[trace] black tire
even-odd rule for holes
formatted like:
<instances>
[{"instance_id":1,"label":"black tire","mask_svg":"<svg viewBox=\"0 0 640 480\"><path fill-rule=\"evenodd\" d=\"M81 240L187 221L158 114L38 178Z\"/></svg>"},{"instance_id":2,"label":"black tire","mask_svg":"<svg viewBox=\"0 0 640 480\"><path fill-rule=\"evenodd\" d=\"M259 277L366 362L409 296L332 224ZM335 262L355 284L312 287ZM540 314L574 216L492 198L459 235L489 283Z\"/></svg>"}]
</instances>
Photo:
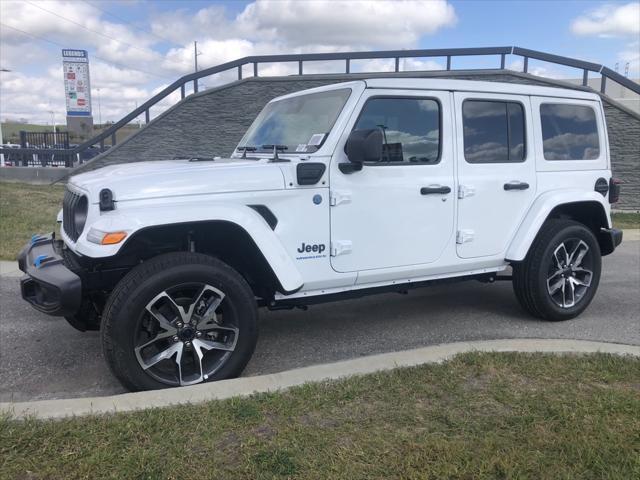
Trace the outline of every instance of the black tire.
<instances>
[{"instance_id":1,"label":"black tire","mask_svg":"<svg viewBox=\"0 0 640 480\"><path fill-rule=\"evenodd\" d=\"M252 355L257 341L257 306L253 292L242 276L229 266L219 260L204 254L183 252L177 252L160 255L136 267L121 280L111 294L104 309L101 328L104 355L112 372L126 388L133 391L165 388L177 385L154 373L155 366L144 369L135 349L140 348L141 342L135 337L146 333L158 317L150 314L147 308L160 294L168 292L172 288L183 288L183 285L200 284L213 287L225 293L219 307L222 311L223 324L236 329L234 348L231 352L225 352L226 360L207 377L203 375L204 369L202 357L200 360L200 374L205 379L196 381L213 381L236 377L242 372ZM183 342L185 350L189 346L194 347L197 340L191 335L191 341ZM177 335L157 341L162 342L174 341L180 343ZM180 383L183 379L180 362L176 362ZM177 316L172 326L176 325L181 317ZM196 312L196 304L203 305L197 301L192 302ZM210 352L220 353L216 350L207 350L205 356ZM163 313L162 319L170 318ZM188 324L179 333L186 331ZM162 360L158 365L170 360ZM199 349L200 354L206 350ZM175 362L179 357L172 358Z\"/></svg>"},{"instance_id":2,"label":"black tire","mask_svg":"<svg viewBox=\"0 0 640 480\"><path fill-rule=\"evenodd\" d=\"M524 261L513 264L513 286L515 294L521 306L533 316L550 321L561 321L575 318L587 308L597 291L601 274L601 254L598 242L592 231L582 224L571 220L557 219L549 219L541 228ZM577 245L582 241L589 248L580 262L588 263L589 268L584 271L592 274L580 273L581 277L577 277L578 272L573 271L571 264L560 267L555 255L556 249L560 249L557 254L563 257L561 245ZM566 282L577 280L585 283L588 278L589 287L571 286ZM562 288L552 295L553 287L561 284ZM567 299L562 298L565 286L567 290Z\"/></svg>"}]
</instances>

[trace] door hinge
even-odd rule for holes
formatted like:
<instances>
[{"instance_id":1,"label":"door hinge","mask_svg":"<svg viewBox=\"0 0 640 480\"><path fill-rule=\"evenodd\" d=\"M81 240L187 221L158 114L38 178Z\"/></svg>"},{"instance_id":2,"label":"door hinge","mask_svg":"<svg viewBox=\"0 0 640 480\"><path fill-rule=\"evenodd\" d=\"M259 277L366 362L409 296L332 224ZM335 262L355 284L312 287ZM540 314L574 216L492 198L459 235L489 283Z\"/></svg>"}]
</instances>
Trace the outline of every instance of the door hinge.
<instances>
[{"instance_id":1,"label":"door hinge","mask_svg":"<svg viewBox=\"0 0 640 480\"><path fill-rule=\"evenodd\" d=\"M463 185L459 185L458 190L458 198L461 199L473 196L475 195L475 188L471 186Z\"/></svg>"},{"instance_id":2,"label":"door hinge","mask_svg":"<svg viewBox=\"0 0 640 480\"><path fill-rule=\"evenodd\" d=\"M457 233L456 238L456 242L457 244L461 244L471 242L473 241L475 233L473 230L459 230Z\"/></svg>"},{"instance_id":3,"label":"door hinge","mask_svg":"<svg viewBox=\"0 0 640 480\"><path fill-rule=\"evenodd\" d=\"M332 190L330 193L330 206L336 206L345 203L350 203L352 195L350 191L338 191Z\"/></svg>"},{"instance_id":4,"label":"door hinge","mask_svg":"<svg viewBox=\"0 0 640 480\"><path fill-rule=\"evenodd\" d=\"M337 241L331 242L330 255L333 257L345 254L351 253L352 249L352 241L348 241Z\"/></svg>"}]
</instances>

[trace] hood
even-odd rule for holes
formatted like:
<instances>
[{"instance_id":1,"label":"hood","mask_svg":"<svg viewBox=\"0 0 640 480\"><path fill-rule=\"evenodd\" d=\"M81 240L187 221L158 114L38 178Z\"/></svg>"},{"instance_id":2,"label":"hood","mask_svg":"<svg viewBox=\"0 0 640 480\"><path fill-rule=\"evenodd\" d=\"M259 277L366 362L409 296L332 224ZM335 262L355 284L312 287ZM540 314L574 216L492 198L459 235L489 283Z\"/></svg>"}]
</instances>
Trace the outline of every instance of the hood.
<instances>
[{"instance_id":1,"label":"hood","mask_svg":"<svg viewBox=\"0 0 640 480\"><path fill-rule=\"evenodd\" d=\"M91 203L98 203L98 192L105 188L111 189L117 202L125 201L199 194L224 193L283 189L285 187L283 174L278 165L266 160L217 159L212 161L198 161L180 160L139 162L110 166L71 177L69 184L89 193Z\"/></svg>"}]
</instances>

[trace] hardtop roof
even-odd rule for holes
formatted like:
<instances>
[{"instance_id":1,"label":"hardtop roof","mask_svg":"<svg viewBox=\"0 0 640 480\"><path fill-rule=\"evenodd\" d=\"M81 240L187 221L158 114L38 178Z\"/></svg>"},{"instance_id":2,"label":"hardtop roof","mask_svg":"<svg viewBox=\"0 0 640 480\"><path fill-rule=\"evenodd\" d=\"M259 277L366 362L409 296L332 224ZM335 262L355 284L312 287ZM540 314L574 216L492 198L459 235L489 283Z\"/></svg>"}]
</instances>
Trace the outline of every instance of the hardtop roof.
<instances>
[{"instance_id":1,"label":"hardtop roof","mask_svg":"<svg viewBox=\"0 0 640 480\"><path fill-rule=\"evenodd\" d=\"M533 95L591 100L600 100L599 94L578 89L542 86L518 83L471 80L419 78L404 78L380 78L366 79L365 82L368 88L407 89L418 89L479 92L524 95Z\"/></svg>"}]
</instances>

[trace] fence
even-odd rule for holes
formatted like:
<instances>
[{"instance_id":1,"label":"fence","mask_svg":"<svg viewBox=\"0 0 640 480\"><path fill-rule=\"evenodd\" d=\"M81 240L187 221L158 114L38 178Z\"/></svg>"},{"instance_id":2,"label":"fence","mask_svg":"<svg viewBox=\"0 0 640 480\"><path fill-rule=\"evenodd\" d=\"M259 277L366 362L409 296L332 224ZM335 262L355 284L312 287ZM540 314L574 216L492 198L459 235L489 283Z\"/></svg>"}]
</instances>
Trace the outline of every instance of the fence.
<instances>
[{"instance_id":1,"label":"fence","mask_svg":"<svg viewBox=\"0 0 640 480\"><path fill-rule=\"evenodd\" d=\"M34 153L38 155L64 155L68 158L88 156L92 149L101 152L105 150L105 140L110 137L112 146L116 146L116 132L143 114L147 125L150 121L150 109L179 89L181 99L186 98L188 85L192 83L192 92L197 93L199 89L198 80L212 75L235 70L237 74L237 80L242 80L246 66L249 66L253 76L258 78L260 64L289 63L298 63L297 75L305 75L304 68L306 62L331 61L344 61L344 73L350 73L352 60L394 59L394 72L400 72L401 60L411 58L430 58L441 57L446 59L446 71L454 70L454 59L459 57L480 56L496 57L496 68L505 69L507 55L515 56L522 59L522 71L528 74L531 59L578 69L582 76L582 86L588 88L589 73L600 74L600 93L606 94L607 81L616 82L624 89L640 95L640 85L634 82L605 66L580 60L517 47L485 47L478 48L430 49L359 52L346 52L250 56L198 71L181 77L117 122L93 138L69 150L53 149L44 149L39 152L32 149L21 149L21 153ZM12 155L15 150L0 147L0 153Z\"/></svg>"}]
</instances>

